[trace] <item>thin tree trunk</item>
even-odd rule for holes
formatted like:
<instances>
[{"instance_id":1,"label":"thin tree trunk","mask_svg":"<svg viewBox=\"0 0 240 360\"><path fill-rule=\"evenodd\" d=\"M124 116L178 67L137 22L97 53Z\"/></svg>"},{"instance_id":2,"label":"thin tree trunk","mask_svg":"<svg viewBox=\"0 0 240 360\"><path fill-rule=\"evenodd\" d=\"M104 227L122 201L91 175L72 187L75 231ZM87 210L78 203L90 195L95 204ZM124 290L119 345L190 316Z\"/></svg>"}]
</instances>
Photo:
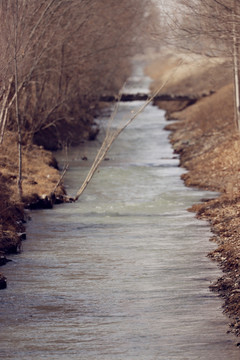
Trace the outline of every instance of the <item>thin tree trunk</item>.
<instances>
[{"instance_id":1,"label":"thin tree trunk","mask_svg":"<svg viewBox=\"0 0 240 360\"><path fill-rule=\"evenodd\" d=\"M17 183L18 187L19 199L21 202L22 198L22 140L21 127L19 114L19 110L18 91L18 66L16 56L14 60L15 70L15 79L16 97L15 101L16 107L16 116L18 132L18 178Z\"/></svg>"},{"instance_id":2,"label":"thin tree trunk","mask_svg":"<svg viewBox=\"0 0 240 360\"><path fill-rule=\"evenodd\" d=\"M15 84L15 104L16 118L18 133L18 178L17 182L18 190L19 200L22 201L22 137L20 120L19 111L19 107L18 86L18 69L17 52L18 30L18 0L16 0L15 4L16 8L15 27L15 31L14 56L14 62Z\"/></svg>"},{"instance_id":3,"label":"thin tree trunk","mask_svg":"<svg viewBox=\"0 0 240 360\"><path fill-rule=\"evenodd\" d=\"M5 94L4 99L2 104L2 108L0 114L0 130L1 128L0 135L0 144L2 144L5 130L7 121L7 102L9 101L9 97L13 81L13 76L9 81L9 83L7 91Z\"/></svg>"}]
</instances>

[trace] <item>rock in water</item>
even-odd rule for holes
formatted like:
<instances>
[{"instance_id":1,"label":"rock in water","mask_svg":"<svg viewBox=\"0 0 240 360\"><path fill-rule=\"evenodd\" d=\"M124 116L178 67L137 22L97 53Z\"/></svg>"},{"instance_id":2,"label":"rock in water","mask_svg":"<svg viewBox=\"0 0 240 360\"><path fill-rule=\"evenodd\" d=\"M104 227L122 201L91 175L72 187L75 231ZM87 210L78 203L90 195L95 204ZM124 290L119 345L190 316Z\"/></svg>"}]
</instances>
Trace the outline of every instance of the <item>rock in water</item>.
<instances>
[{"instance_id":1,"label":"rock in water","mask_svg":"<svg viewBox=\"0 0 240 360\"><path fill-rule=\"evenodd\" d=\"M7 283L6 278L2 275L0 273L0 289L5 289L7 287Z\"/></svg>"}]
</instances>

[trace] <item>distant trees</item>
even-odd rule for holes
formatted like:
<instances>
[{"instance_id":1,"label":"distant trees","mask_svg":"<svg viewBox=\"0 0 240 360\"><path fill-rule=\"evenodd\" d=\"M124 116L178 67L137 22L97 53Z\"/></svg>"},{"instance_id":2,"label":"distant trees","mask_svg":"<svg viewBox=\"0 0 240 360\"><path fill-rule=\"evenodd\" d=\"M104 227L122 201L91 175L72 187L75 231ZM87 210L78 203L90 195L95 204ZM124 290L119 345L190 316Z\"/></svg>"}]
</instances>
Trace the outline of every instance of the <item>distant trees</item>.
<instances>
[{"instance_id":1,"label":"distant trees","mask_svg":"<svg viewBox=\"0 0 240 360\"><path fill-rule=\"evenodd\" d=\"M34 133L40 129L58 121L65 115L72 117L74 109L72 103L76 106L76 100L81 98L81 102L97 98L102 91L110 90L115 91L122 82L121 76L126 73L127 58L132 54L133 48L139 44L139 35L143 33L145 18L146 7L151 5L149 0L134 0L117 2L112 0L103 1L56 0L44 0L27 2L23 0L1 0L0 5L1 45L0 64L1 97L4 104L1 115L0 122L3 126L9 113L13 100L5 100L8 96L8 80L14 77L14 62L18 66L19 88L17 93L21 93L21 114L26 113L21 119L25 124Z\"/></svg>"},{"instance_id":2,"label":"distant trees","mask_svg":"<svg viewBox=\"0 0 240 360\"><path fill-rule=\"evenodd\" d=\"M61 141L67 142L76 136L76 128L80 133L76 137L84 136L84 129L88 126L91 118L90 114L102 93L107 91L116 92L120 88L129 72L129 58L142 43L154 6L151 0L124 0L120 2L112 0L0 0L0 142L3 141L5 128L18 132L19 158L19 190L21 194L21 145L25 142L47 129L52 131L52 136Z\"/></svg>"}]
</instances>

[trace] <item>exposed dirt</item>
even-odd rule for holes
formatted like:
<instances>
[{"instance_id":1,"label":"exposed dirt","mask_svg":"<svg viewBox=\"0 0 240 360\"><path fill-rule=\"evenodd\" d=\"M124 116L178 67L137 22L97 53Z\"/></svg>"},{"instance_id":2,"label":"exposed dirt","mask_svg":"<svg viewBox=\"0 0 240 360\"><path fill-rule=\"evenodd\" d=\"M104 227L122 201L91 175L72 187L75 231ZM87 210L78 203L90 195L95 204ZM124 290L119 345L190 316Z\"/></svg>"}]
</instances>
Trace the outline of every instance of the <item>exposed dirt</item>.
<instances>
[{"instance_id":1,"label":"exposed dirt","mask_svg":"<svg viewBox=\"0 0 240 360\"><path fill-rule=\"evenodd\" d=\"M44 200L50 204L53 191L60 178L60 175L56 167L56 162L51 153L35 145L25 146L23 150L23 202L19 201L17 186L18 166L18 150L17 146L16 135L8 131L5 135L3 143L0 147L0 214L0 265L4 265L6 261L5 256L10 253L16 253L20 251L22 238L25 238L24 222L26 221L24 207L28 207L31 204L36 204ZM64 190L61 184L55 191L55 197L63 197ZM4 287L3 276L0 276L0 286Z\"/></svg>"},{"instance_id":2,"label":"exposed dirt","mask_svg":"<svg viewBox=\"0 0 240 360\"><path fill-rule=\"evenodd\" d=\"M61 172L58 170L56 161L51 152L46 150L41 146L34 145L31 142L27 145L23 146L23 171L22 175L23 179L22 185L23 189L23 196L22 201L19 201L17 182L18 176L18 157L17 134L8 130L5 134L3 143L0 146L0 266L5 264L7 260L6 256L11 253L18 253L21 249L22 240L26 238L24 223L27 221L25 208L51 208L54 203L62 202L66 200L65 191L61 181ZM7 284L4 275L0 274L0 289L5 288ZM45 134L45 141L51 142L51 132ZM85 130L89 138L92 131L88 125ZM78 128L77 134L82 130L82 124L80 129Z\"/></svg>"},{"instance_id":3,"label":"exposed dirt","mask_svg":"<svg viewBox=\"0 0 240 360\"><path fill-rule=\"evenodd\" d=\"M231 318L230 331L240 336L240 136L236 129L234 121L233 100L233 87L231 83L231 74L225 62L219 58L217 62L206 62L206 58L197 57L199 62L194 61L195 56L187 57L189 64L189 70L183 55L184 65L177 70L178 75L168 82L167 87L169 92L186 95L191 93L200 94L204 91L209 94L215 92L180 111L183 104L157 103L160 107L167 110L167 118L179 120L170 124L166 128L171 131L170 138L174 151L180 155L180 164L189 171L183 177L185 184L189 186L212 190L219 192L219 196L213 200L205 200L200 204L193 205L190 211L196 212L198 218L203 218L209 221L213 235L212 240L217 243L216 250L209 254L212 259L218 261L224 275L210 287L223 298L223 311ZM147 72L155 81L152 87L156 88L167 77L165 69L169 75L175 65L179 63L180 54L175 61L173 55L168 55L154 60L153 66L149 65Z\"/></svg>"}]
</instances>

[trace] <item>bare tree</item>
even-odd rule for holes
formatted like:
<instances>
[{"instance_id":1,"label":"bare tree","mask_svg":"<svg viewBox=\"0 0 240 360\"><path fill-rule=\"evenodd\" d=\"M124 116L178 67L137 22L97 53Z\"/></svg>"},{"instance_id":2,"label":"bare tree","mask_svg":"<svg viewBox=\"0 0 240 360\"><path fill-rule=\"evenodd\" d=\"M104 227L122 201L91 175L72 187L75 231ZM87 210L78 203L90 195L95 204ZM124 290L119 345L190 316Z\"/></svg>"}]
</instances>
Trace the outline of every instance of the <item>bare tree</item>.
<instances>
[{"instance_id":1,"label":"bare tree","mask_svg":"<svg viewBox=\"0 0 240 360\"><path fill-rule=\"evenodd\" d=\"M149 18L147 14L152 7L151 0L124 0L120 3L112 0L103 1L51 0L33 0L29 2L18 0L16 5L13 0L6 1L1 0L0 24L3 36L3 48L0 69L0 79L5 90L2 94L2 107L0 123L3 131L7 120L11 115L12 106L17 93L19 97L19 114L23 128L31 130L27 132L33 135L43 129L56 126L65 118L72 120L81 114L81 109L96 101L104 91L118 91L128 73L127 66L127 60L141 43L140 36L144 31ZM18 16L18 27L16 57L16 61L18 65L18 89L10 97L7 84L12 75L12 65L14 57L11 51L13 40L11 35L14 31L14 21L17 9Z\"/></svg>"},{"instance_id":2,"label":"bare tree","mask_svg":"<svg viewBox=\"0 0 240 360\"><path fill-rule=\"evenodd\" d=\"M178 0L178 16L170 12L168 18L168 24L170 29L168 41L179 48L213 57L220 55L228 60L233 70L233 79L235 91L235 121L237 129L240 130L240 104L239 81L239 53L240 33L239 18L240 14L239 10L240 0L195 0L191 1L185 0Z\"/></svg>"},{"instance_id":3,"label":"bare tree","mask_svg":"<svg viewBox=\"0 0 240 360\"><path fill-rule=\"evenodd\" d=\"M30 140L45 132L51 133L52 138L66 142L71 138L84 136L85 128L90 128L92 120L91 109L95 107L101 95L106 92L117 93L131 71L130 58L137 50L142 49L154 31L157 19L153 0L123 0L119 2L111 0L0 0L0 143L4 142L4 135L5 129L16 132L17 136L18 156L18 178L17 183L20 202L22 198L22 147Z\"/></svg>"}]
</instances>

